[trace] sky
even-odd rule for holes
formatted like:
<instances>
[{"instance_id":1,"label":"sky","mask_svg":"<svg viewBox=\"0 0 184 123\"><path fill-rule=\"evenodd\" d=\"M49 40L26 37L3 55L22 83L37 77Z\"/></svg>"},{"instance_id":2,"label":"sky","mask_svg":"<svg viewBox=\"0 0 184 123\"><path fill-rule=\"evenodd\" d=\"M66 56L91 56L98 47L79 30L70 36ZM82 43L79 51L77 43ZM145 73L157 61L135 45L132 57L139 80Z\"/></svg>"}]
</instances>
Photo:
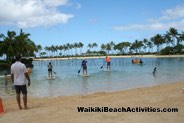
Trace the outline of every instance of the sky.
<instances>
[{"instance_id":1,"label":"sky","mask_svg":"<svg viewBox=\"0 0 184 123\"><path fill-rule=\"evenodd\" d=\"M0 33L6 34L8 30L11 31L15 31L19 33L21 28L26 33L31 33L30 39L36 43L42 45L42 47L54 45L62 45L68 43L82 42L86 48L89 43L97 43L99 46L103 43L107 43L111 41L115 42L116 44L124 41L133 42L136 40L142 40L145 38L149 38L159 33L164 34L171 27L177 28L178 32L184 31L184 0L0 0Z\"/></svg>"}]
</instances>

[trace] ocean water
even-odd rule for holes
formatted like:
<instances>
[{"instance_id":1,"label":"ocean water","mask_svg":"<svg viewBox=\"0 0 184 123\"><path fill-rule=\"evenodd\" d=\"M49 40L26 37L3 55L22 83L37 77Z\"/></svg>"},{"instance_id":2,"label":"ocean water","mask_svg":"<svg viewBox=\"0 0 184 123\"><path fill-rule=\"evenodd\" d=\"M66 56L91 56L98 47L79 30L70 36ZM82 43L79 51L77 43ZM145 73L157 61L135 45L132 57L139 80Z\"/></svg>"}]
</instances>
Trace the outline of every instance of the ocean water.
<instances>
[{"instance_id":1,"label":"ocean water","mask_svg":"<svg viewBox=\"0 0 184 123\"><path fill-rule=\"evenodd\" d=\"M143 87L153 86L165 83L172 83L184 80L184 58L141 58L144 63L142 65L138 64L131 64L131 58L115 58L111 59L111 71L105 71L106 67L105 60L100 58L98 59L87 59L88 63L88 72L90 75L90 77L85 77L81 76L82 72L82 68L80 71L80 67L82 60L80 59L56 60L38 61L34 61L34 67L32 73L30 77L32 82L30 87L28 87L28 92L30 96L39 97L44 97L49 96L53 97L65 95L84 95L93 93L98 92L109 92L129 89ZM15 96L15 91L12 86L10 81L8 87L5 87L3 77L0 77L0 96L6 98ZM53 65L53 69L56 73L55 75L57 79L51 80L47 80L47 65L50 61ZM157 67L157 71L156 74L152 74L154 67ZM81 72L78 75L78 70ZM101 70L101 65L103 67Z\"/></svg>"}]
</instances>

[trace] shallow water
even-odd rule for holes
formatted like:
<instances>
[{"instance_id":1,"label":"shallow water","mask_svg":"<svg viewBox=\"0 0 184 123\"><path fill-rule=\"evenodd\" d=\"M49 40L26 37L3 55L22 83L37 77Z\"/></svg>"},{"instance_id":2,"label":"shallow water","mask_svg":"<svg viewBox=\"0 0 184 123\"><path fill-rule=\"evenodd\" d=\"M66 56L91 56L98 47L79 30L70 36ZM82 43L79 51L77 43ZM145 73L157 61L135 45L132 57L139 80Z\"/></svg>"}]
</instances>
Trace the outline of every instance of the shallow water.
<instances>
[{"instance_id":1,"label":"shallow water","mask_svg":"<svg viewBox=\"0 0 184 123\"><path fill-rule=\"evenodd\" d=\"M87 59L88 63L88 73L92 76L88 77L84 77L80 75L82 73L82 69L80 70L80 74L78 74L78 70L80 69L80 65L82 60L77 59L69 60L58 60L38 61L34 61L34 65L33 72L31 76L31 81L32 81L31 85L28 90L29 95L39 97L51 96L72 95L83 95L92 93L97 92L108 92L112 91L123 90L132 88L152 86L161 84L166 83L171 83L180 81L184 81L184 68L183 70L184 63L184 59L172 58L142 58L144 65L137 64L131 65L131 58L115 58L111 60L111 71L103 71L106 67L104 63L104 59ZM0 96L5 98L7 97L11 97L15 95L15 91L13 90L10 81L8 87L5 87L3 79L1 76L0 83ZM51 61L55 69L53 69L56 73L56 80L47 80L47 64ZM154 76L152 73L154 67L157 67L157 72ZM103 65L103 69L99 68Z\"/></svg>"}]
</instances>

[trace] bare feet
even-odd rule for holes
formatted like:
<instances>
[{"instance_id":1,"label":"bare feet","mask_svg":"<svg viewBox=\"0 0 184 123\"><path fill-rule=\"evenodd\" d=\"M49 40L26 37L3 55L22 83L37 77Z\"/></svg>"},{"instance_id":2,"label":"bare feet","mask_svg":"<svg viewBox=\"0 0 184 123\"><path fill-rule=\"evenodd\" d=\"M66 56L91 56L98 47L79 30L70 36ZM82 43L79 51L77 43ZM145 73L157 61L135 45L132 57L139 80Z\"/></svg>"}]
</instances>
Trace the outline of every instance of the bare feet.
<instances>
[{"instance_id":1,"label":"bare feet","mask_svg":"<svg viewBox=\"0 0 184 123\"><path fill-rule=\"evenodd\" d=\"M24 107L24 110L30 109L28 107Z\"/></svg>"},{"instance_id":2,"label":"bare feet","mask_svg":"<svg viewBox=\"0 0 184 123\"><path fill-rule=\"evenodd\" d=\"M22 110L23 109L20 105L19 109Z\"/></svg>"}]
</instances>

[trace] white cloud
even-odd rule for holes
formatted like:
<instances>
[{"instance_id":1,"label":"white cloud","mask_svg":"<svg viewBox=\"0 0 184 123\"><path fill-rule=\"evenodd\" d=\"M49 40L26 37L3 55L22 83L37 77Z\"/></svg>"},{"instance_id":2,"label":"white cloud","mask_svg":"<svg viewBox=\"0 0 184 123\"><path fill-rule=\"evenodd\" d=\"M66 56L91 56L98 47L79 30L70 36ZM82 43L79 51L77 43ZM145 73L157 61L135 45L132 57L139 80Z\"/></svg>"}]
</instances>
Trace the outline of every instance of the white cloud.
<instances>
[{"instance_id":1,"label":"white cloud","mask_svg":"<svg viewBox=\"0 0 184 123\"><path fill-rule=\"evenodd\" d=\"M113 29L118 30L167 30L171 27L177 28L178 29L182 29L180 30L184 29L184 18L183 20L177 21L166 23L161 23L163 22L157 23L141 24L123 25L125 26L114 26Z\"/></svg>"},{"instance_id":2,"label":"white cloud","mask_svg":"<svg viewBox=\"0 0 184 123\"><path fill-rule=\"evenodd\" d=\"M48 6L59 6L66 5L68 2L68 0L43 0L44 3Z\"/></svg>"},{"instance_id":3,"label":"white cloud","mask_svg":"<svg viewBox=\"0 0 184 123\"><path fill-rule=\"evenodd\" d=\"M0 3L0 25L12 25L17 26L21 28L35 27L40 26L49 26L59 24L64 24L68 22L68 20L74 17L74 15L70 14L63 13L59 12L58 7L61 6L67 5L68 0L1 0Z\"/></svg>"},{"instance_id":4,"label":"white cloud","mask_svg":"<svg viewBox=\"0 0 184 123\"><path fill-rule=\"evenodd\" d=\"M159 19L162 20L171 20L175 19L184 18L184 6L178 6L172 9L168 9L164 11L163 12L163 16Z\"/></svg>"},{"instance_id":5,"label":"white cloud","mask_svg":"<svg viewBox=\"0 0 184 123\"><path fill-rule=\"evenodd\" d=\"M81 8L81 4L76 2L68 2L67 5L68 7L72 7L76 9L80 9Z\"/></svg>"},{"instance_id":6,"label":"white cloud","mask_svg":"<svg viewBox=\"0 0 184 123\"><path fill-rule=\"evenodd\" d=\"M141 24L122 25L118 26L114 26L113 29L118 30L166 30L170 28L171 27L173 27L179 29L184 29L184 6L178 6L172 9L168 9L162 12L163 15L162 16L157 18L158 19L149 19L149 21L147 23Z\"/></svg>"}]
</instances>

